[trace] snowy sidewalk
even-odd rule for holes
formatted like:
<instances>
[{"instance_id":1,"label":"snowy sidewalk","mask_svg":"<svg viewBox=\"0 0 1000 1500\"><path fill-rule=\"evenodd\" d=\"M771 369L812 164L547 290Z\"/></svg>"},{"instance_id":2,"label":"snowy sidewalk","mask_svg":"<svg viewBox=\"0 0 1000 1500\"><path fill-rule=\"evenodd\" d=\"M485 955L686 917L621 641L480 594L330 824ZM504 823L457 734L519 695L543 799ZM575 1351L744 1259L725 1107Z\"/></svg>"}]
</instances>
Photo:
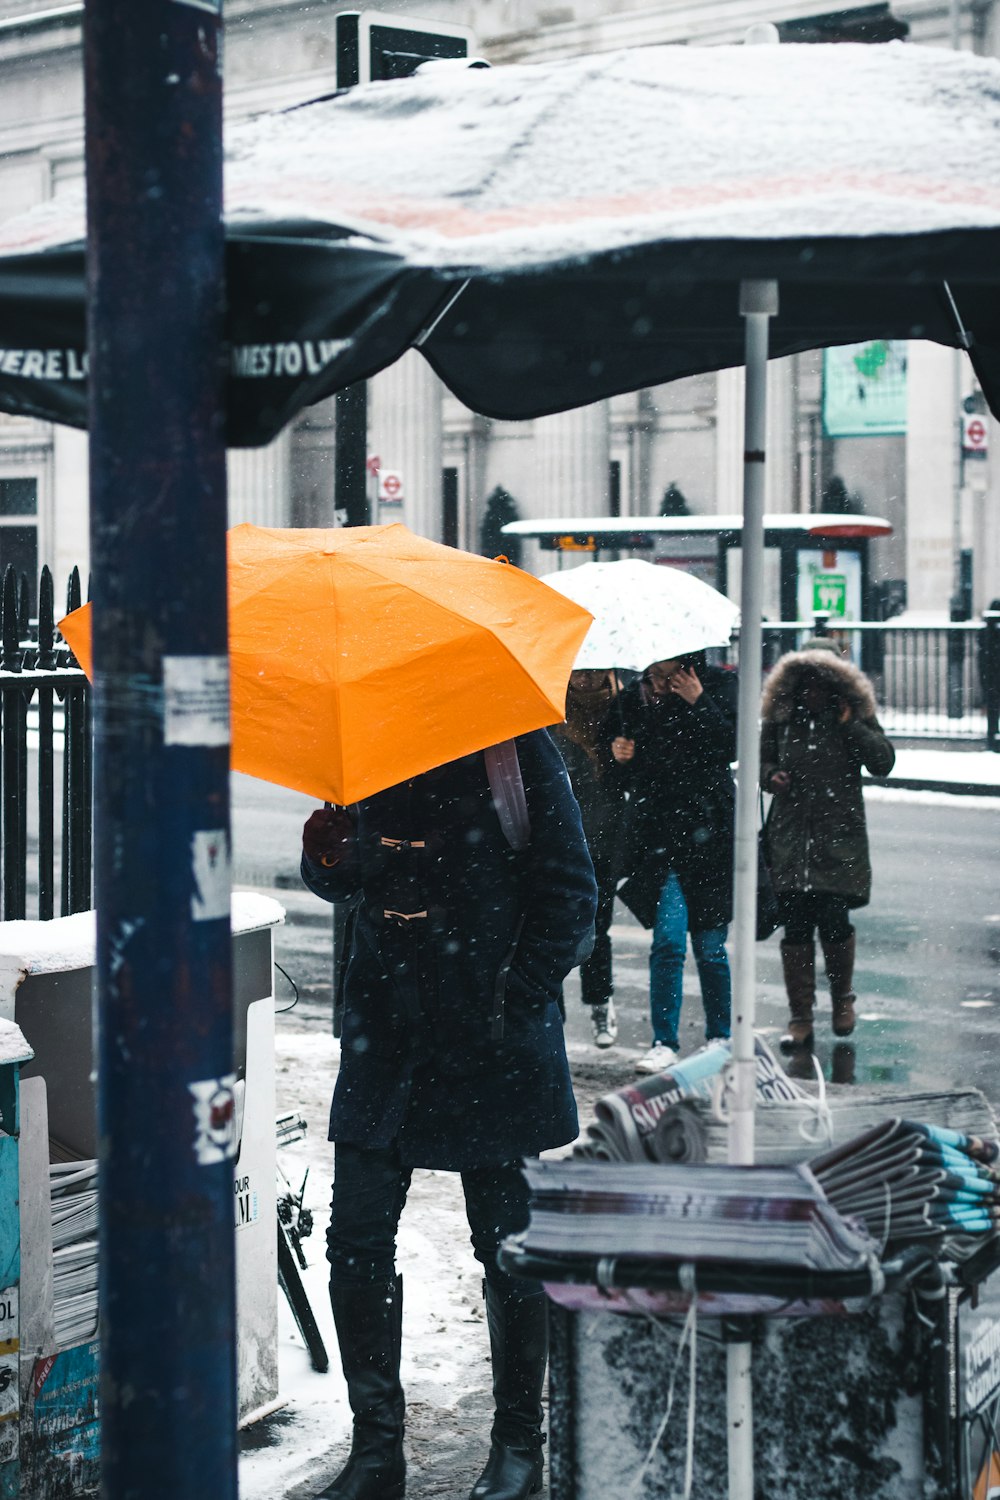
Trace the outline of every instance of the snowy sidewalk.
<instances>
[{"instance_id":1,"label":"snowy sidewalk","mask_svg":"<svg viewBox=\"0 0 1000 1500\"><path fill-rule=\"evenodd\" d=\"M1000 753L983 750L967 750L956 748L921 748L897 748L894 769L888 778L865 778L865 786L980 796L1000 796Z\"/></svg>"}]
</instances>

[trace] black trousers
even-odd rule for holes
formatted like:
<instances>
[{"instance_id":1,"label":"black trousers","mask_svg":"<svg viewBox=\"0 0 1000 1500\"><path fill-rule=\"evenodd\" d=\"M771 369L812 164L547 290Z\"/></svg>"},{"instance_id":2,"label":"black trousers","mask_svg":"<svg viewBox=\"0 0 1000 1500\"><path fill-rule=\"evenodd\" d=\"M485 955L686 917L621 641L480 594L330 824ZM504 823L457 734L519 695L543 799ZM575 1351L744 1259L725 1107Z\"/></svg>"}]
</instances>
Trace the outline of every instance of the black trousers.
<instances>
[{"instance_id":1,"label":"black trousers","mask_svg":"<svg viewBox=\"0 0 1000 1500\"><path fill-rule=\"evenodd\" d=\"M396 1232L411 1180L411 1169L400 1162L398 1148L366 1148L346 1143L336 1143L331 1220L327 1235L331 1283L361 1285L390 1280L395 1274ZM518 1161L495 1166L467 1170L460 1173L474 1254L483 1266L486 1279L508 1296L527 1296L539 1293L540 1283L506 1275L497 1263L497 1251L504 1238L527 1227L529 1215L529 1192Z\"/></svg>"},{"instance_id":2,"label":"black trousers","mask_svg":"<svg viewBox=\"0 0 1000 1500\"><path fill-rule=\"evenodd\" d=\"M812 944L817 930L821 941L831 943L846 941L850 936L852 928L849 918L849 908L845 898L834 893L816 892L782 892L779 898L780 916L785 928L784 941L790 944Z\"/></svg>"},{"instance_id":3,"label":"black trousers","mask_svg":"<svg viewBox=\"0 0 1000 1500\"><path fill-rule=\"evenodd\" d=\"M607 1004L613 995L612 965L612 948L609 933L612 918L618 872L618 860L592 856L598 889L598 901L595 919L595 942L591 954L580 968L581 999L584 1004L590 1006Z\"/></svg>"}]
</instances>

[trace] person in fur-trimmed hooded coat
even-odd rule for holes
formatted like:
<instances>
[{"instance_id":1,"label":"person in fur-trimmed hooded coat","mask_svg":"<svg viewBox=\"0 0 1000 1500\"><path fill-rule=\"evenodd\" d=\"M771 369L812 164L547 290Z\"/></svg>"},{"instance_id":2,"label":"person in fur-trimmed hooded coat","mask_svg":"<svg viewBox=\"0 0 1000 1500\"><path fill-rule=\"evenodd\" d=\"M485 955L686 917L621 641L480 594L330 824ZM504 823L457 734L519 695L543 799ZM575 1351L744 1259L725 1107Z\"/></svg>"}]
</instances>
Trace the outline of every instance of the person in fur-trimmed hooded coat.
<instances>
[{"instance_id":1,"label":"person in fur-trimmed hooded coat","mask_svg":"<svg viewBox=\"0 0 1000 1500\"><path fill-rule=\"evenodd\" d=\"M774 796L767 823L767 851L785 933L781 948L790 1012L789 1030L780 1045L787 1051L812 1044L815 997L815 934L818 930L831 992L834 1034L843 1037L852 1033L855 1022L853 979L856 938L847 912L869 903L872 877L861 781L862 768L879 777L890 773L896 755L878 721L872 684L863 672L841 656L836 642L820 636L779 660L766 681L762 699L761 786Z\"/></svg>"}]
</instances>

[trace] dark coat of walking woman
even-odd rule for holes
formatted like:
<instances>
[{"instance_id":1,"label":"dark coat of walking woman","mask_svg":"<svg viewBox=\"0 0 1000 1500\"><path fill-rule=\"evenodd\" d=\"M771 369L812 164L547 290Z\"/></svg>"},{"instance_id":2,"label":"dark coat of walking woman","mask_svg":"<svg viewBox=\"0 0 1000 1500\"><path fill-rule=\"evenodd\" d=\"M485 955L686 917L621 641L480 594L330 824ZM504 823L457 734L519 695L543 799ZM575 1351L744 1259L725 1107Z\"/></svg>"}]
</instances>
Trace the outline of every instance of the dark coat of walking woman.
<instances>
[{"instance_id":1,"label":"dark coat of walking woman","mask_svg":"<svg viewBox=\"0 0 1000 1500\"><path fill-rule=\"evenodd\" d=\"M856 935L847 913L869 902L872 878L861 779L862 769L880 777L890 773L895 754L877 719L874 692L867 675L840 655L836 643L820 638L779 660L766 682L762 700L761 785L774 796L767 822L767 847L784 933L781 950L791 1023L781 1045L787 1051L812 1045L815 998L815 934L818 930L831 994L834 1035L845 1038L854 1030L856 997L853 990Z\"/></svg>"},{"instance_id":2,"label":"dark coat of walking woman","mask_svg":"<svg viewBox=\"0 0 1000 1500\"><path fill-rule=\"evenodd\" d=\"M737 680L733 672L706 666L702 656L654 663L621 697L621 718L611 717L605 731L630 790L623 866L630 875L618 893L645 926L654 928L650 959L650 1002L654 1045L636 1065L639 1072L657 1072L673 1063L678 1046L684 960L689 932L701 983L707 1039L730 1035L731 983L725 940L732 913L733 833L735 794L730 764L735 755Z\"/></svg>"},{"instance_id":3,"label":"dark coat of walking woman","mask_svg":"<svg viewBox=\"0 0 1000 1500\"><path fill-rule=\"evenodd\" d=\"M395 1237L413 1166L460 1171L474 1250L484 1267L496 1406L489 1462L472 1493L476 1500L518 1500L538 1487L542 1473L541 1396L547 1350L545 1297L539 1286L506 1276L496 1262L500 1242L527 1225L527 1191L520 1168L523 1157L572 1141L578 1129L558 1003L563 978L589 949L597 895L578 808L558 754L544 730L516 740L529 833L525 848L512 847L493 796L483 753L471 755L343 809L317 810L304 828L302 874L309 888L328 901L359 898L345 975L341 1062L329 1124L336 1159L329 1247L331 1299L355 1426L348 1466L322 1494L334 1500L396 1500L404 1494L403 1395L399 1379L402 1283L395 1270Z\"/></svg>"},{"instance_id":4,"label":"dark coat of walking woman","mask_svg":"<svg viewBox=\"0 0 1000 1500\"><path fill-rule=\"evenodd\" d=\"M605 722L615 713L622 685L613 671L573 671L570 676L565 723L553 728L553 737L566 766L578 804L599 890L593 953L580 968L581 1002L590 1008L593 1037L598 1048L610 1047L617 1039L618 1029L613 998L612 950L610 932L616 886L620 875L622 828L625 805L625 786L603 734Z\"/></svg>"}]
</instances>

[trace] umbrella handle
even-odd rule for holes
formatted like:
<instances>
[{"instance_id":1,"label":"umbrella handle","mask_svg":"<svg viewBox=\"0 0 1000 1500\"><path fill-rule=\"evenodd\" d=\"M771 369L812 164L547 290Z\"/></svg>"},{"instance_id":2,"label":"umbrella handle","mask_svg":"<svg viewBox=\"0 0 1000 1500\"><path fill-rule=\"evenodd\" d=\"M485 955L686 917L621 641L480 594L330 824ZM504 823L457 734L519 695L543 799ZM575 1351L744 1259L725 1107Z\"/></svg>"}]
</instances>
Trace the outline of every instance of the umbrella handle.
<instances>
[{"instance_id":1,"label":"umbrella handle","mask_svg":"<svg viewBox=\"0 0 1000 1500\"><path fill-rule=\"evenodd\" d=\"M624 716L621 701L621 684L616 671L612 671L612 676L613 690L615 702L617 708L620 728L622 736L625 736L625 727Z\"/></svg>"}]
</instances>

